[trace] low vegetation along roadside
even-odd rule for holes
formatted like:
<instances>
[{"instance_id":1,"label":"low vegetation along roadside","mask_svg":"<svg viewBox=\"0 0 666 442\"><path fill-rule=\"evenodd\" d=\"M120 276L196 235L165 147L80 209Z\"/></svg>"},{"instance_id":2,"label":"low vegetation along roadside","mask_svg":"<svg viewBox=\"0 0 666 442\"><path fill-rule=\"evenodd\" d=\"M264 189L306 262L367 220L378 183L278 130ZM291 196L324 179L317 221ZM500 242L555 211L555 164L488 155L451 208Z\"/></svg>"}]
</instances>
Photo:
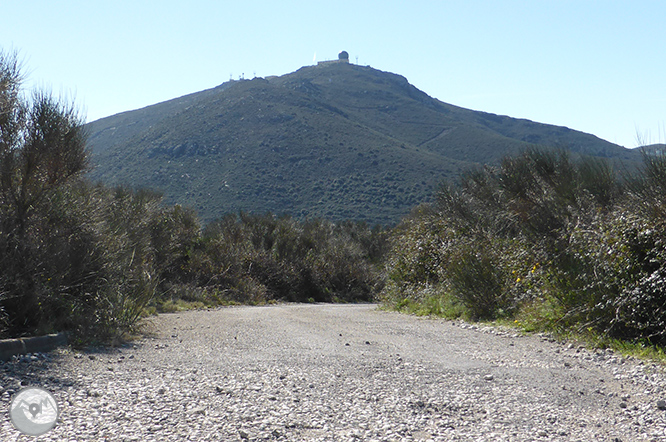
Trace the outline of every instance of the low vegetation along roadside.
<instances>
[{"instance_id":1,"label":"low vegetation along roadside","mask_svg":"<svg viewBox=\"0 0 666 442\"><path fill-rule=\"evenodd\" d=\"M438 193L435 203L418 208L395 229L392 238L394 245L387 262L387 283L382 295L385 303L393 308L419 313L512 323L528 331L546 331L589 339L602 346L620 342L622 347L650 348L659 355L666 341L666 157L645 154L644 170L620 179L609 163L598 159L585 158L573 160L566 151L532 149L519 156L504 159L499 166L470 171L461 178L459 185L444 186Z\"/></svg>"}]
</instances>

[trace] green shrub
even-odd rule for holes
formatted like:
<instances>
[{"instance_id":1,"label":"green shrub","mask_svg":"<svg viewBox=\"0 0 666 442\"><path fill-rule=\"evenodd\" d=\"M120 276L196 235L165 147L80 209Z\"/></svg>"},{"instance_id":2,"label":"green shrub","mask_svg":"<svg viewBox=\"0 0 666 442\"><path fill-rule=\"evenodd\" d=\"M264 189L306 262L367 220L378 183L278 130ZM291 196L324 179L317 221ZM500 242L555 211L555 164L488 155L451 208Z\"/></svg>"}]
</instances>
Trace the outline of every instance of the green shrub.
<instances>
[{"instance_id":1,"label":"green shrub","mask_svg":"<svg viewBox=\"0 0 666 442\"><path fill-rule=\"evenodd\" d=\"M664 269L666 236L659 207L665 207L662 189L666 189L666 161L659 157L647 157L645 170L626 185L622 185L609 163L598 159L582 158L575 161L562 151L531 149L516 157L505 158L499 166L473 170L463 175L459 186L446 185L441 188L433 205L421 207L395 229L392 240L394 245L387 259L387 285L382 296L386 303L397 307L432 302L432 297L418 294L435 286L460 302L467 317L489 319L514 315L530 317L530 328L569 330L613 338L646 339L653 343L664 342L666 318Z\"/></svg>"},{"instance_id":2,"label":"green shrub","mask_svg":"<svg viewBox=\"0 0 666 442\"><path fill-rule=\"evenodd\" d=\"M25 223L26 235L19 240L15 235L0 234L0 242L4 242L0 262L5 264L0 280L3 290L2 302L5 307L7 334L38 333L70 331L75 342L95 340L103 341L117 338L133 330L147 305L155 296L159 282L159 275L154 265L155 255L148 227L152 218L158 211L155 198L125 189L109 189L76 180L58 188L44 198ZM10 307L23 299L21 295L28 287L37 305L25 316ZM22 268L15 267L19 261L24 264ZM11 248L6 247L11 243L17 245Z\"/></svg>"},{"instance_id":3,"label":"green shrub","mask_svg":"<svg viewBox=\"0 0 666 442\"><path fill-rule=\"evenodd\" d=\"M619 267L613 276L619 282L616 296L607 302L612 318L607 332L610 336L637 339L645 339L654 344L666 345L666 339L666 267L666 224L661 220L646 219L640 216L624 216L615 218L612 223L616 230L619 240L615 245L616 267Z\"/></svg>"},{"instance_id":4,"label":"green shrub","mask_svg":"<svg viewBox=\"0 0 666 442\"><path fill-rule=\"evenodd\" d=\"M462 302L473 319L491 319L496 317L497 311L506 307L507 301L504 296L505 292L505 279L494 263L492 258L485 253L481 254L476 250L466 250L455 256L447 270L453 295Z\"/></svg>"},{"instance_id":5,"label":"green shrub","mask_svg":"<svg viewBox=\"0 0 666 442\"><path fill-rule=\"evenodd\" d=\"M387 235L377 228L371 229L362 224L352 223L336 224L318 219L299 222L289 217L276 217L270 214L256 215L241 213L237 215L228 215L204 228L201 241L191 254L189 270L198 287L214 287L235 301L267 302L273 300L304 302L311 298L319 302L371 300L382 279L376 262L381 260L381 255L386 248ZM250 295L246 287L255 287L262 296Z\"/></svg>"},{"instance_id":6,"label":"green shrub","mask_svg":"<svg viewBox=\"0 0 666 442\"><path fill-rule=\"evenodd\" d=\"M459 186L446 185L441 188L434 205L422 207L395 229L392 241L394 245L387 259L388 283L383 293L384 302L397 308L439 310L433 306L445 299L456 299L464 308L459 314L473 318L515 317L517 323L534 330L544 329L592 335L609 342L621 339L656 345L666 345L666 223L663 216L666 211L666 157L645 154L645 169L621 183L609 163L599 159L581 158L574 161L565 152L531 149L518 156L504 159L499 167L473 170L463 175ZM432 286L445 295L433 298Z\"/></svg>"},{"instance_id":7,"label":"green shrub","mask_svg":"<svg viewBox=\"0 0 666 442\"><path fill-rule=\"evenodd\" d=\"M443 269L448 265L449 257L448 246L453 240L454 231L446 226L446 222L438 214L423 206L416 209L411 216L394 229L391 241L391 247L386 264L388 281L399 286L408 285L420 285L435 284L441 281Z\"/></svg>"}]
</instances>

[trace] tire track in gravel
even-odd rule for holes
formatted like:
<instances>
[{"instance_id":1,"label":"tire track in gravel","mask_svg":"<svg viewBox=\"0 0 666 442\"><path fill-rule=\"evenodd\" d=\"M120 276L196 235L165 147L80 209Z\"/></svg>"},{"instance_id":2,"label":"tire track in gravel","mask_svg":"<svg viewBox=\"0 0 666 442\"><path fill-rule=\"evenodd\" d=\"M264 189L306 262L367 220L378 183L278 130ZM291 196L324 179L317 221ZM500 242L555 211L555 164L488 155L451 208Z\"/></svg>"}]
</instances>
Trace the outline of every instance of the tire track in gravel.
<instances>
[{"instance_id":1,"label":"tire track in gravel","mask_svg":"<svg viewBox=\"0 0 666 442\"><path fill-rule=\"evenodd\" d=\"M666 413L655 405L665 396L664 371L655 365L621 358L611 353L561 345L543 336L520 336L512 331L435 319L426 319L378 310L375 305L283 305L260 307L238 307L160 315L151 319L153 334L127 347L84 354L61 349L48 356L31 355L0 365L0 407L9 405L10 398L21 386L38 385L53 391L63 411L58 426L39 440L106 440L110 441L345 440L521 441L666 440ZM0 422L0 440L15 440L18 435L7 418Z\"/></svg>"}]
</instances>

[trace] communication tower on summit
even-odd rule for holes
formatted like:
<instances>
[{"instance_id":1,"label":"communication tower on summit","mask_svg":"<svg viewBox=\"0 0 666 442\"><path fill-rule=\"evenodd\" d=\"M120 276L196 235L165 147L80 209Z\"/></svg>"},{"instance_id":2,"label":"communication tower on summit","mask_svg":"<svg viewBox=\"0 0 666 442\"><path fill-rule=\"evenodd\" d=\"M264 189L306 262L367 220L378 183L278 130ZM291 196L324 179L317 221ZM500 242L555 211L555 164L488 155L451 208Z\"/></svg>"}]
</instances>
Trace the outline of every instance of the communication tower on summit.
<instances>
[{"instance_id":1,"label":"communication tower on summit","mask_svg":"<svg viewBox=\"0 0 666 442\"><path fill-rule=\"evenodd\" d=\"M349 63L349 56L348 52L343 50L338 55L338 59L334 60L330 60L318 62L317 65L323 65L339 63Z\"/></svg>"}]
</instances>

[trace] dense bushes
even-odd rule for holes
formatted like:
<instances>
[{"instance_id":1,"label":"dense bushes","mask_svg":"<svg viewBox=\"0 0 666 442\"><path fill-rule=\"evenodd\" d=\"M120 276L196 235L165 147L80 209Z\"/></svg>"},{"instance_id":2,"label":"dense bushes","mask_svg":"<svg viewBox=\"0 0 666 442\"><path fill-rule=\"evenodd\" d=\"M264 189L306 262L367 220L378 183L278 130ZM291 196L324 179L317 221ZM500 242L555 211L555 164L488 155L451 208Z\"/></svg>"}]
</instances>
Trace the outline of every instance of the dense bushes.
<instances>
[{"instance_id":1,"label":"dense bushes","mask_svg":"<svg viewBox=\"0 0 666 442\"><path fill-rule=\"evenodd\" d=\"M109 340L131 330L157 292L161 267L155 260L166 251L160 249L152 237L150 227L161 219L170 215L170 211L159 206L155 196L120 188L114 189L91 185L81 180L74 180L68 184L60 186L41 201L24 221L23 234L6 228L10 215L2 214L4 223L0 238L0 303L2 307L3 331L5 335L69 331L78 339Z\"/></svg>"},{"instance_id":2,"label":"dense bushes","mask_svg":"<svg viewBox=\"0 0 666 442\"><path fill-rule=\"evenodd\" d=\"M666 162L663 157L646 155L645 168L635 176L620 180L609 163L598 159L582 158L574 160L564 151L532 149L519 156L505 159L499 166L472 171L463 176L458 186L445 186L439 191L436 203L419 208L397 228L393 239L395 246L388 259L388 282L383 294L387 303L396 306L449 305L445 312L484 319L511 318L531 328L547 328L562 331L572 330L610 338L643 339L655 344L666 344L666 226L664 219L666 180Z\"/></svg>"},{"instance_id":3,"label":"dense bushes","mask_svg":"<svg viewBox=\"0 0 666 442\"><path fill-rule=\"evenodd\" d=\"M52 193L25 221L26 234L21 237L3 230L0 239L0 304L2 308L2 330L5 336L69 330L76 339L108 341L134 329L139 319L152 309L169 311L185 306L219 305L234 302L256 304L274 300L343 302L371 300L381 285L379 263L389 235L385 230L354 223L335 224L321 220L301 221L268 215L229 215L202 230L194 213L179 206L163 207L160 196L152 192L91 185L81 180L76 180Z\"/></svg>"},{"instance_id":4,"label":"dense bushes","mask_svg":"<svg viewBox=\"0 0 666 442\"><path fill-rule=\"evenodd\" d=\"M85 170L87 158L82 122L73 106L59 102L46 93L35 93L28 99L22 92L20 67L16 56L0 53L0 268L0 311L3 323L15 329L32 329L61 318L83 299L92 296L86 289L86 268L97 263L89 263L88 232L81 222L71 222L82 214L81 207L69 198L76 192L75 183L79 174Z\"/></svg>"},{"instance_id":5,"label":"dense bushes","mask_svg":"<svg viewBox=\"0 0 666 442\"><path fill-rule=\"evenodd\" d=\"M192 253L188 271L191 280L196 286L216 291L223 299L240 301L265 302L271 300L302 301L370 301L381 280L377 264L385 248L387 233L379 228L369 229L365 225L348 222L339 224L318 220L299 222L288 217L276 217L270 214L260 215L241 214L229 215L207 226Z\"/></svg>"}]
</instances>

